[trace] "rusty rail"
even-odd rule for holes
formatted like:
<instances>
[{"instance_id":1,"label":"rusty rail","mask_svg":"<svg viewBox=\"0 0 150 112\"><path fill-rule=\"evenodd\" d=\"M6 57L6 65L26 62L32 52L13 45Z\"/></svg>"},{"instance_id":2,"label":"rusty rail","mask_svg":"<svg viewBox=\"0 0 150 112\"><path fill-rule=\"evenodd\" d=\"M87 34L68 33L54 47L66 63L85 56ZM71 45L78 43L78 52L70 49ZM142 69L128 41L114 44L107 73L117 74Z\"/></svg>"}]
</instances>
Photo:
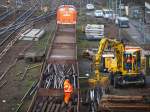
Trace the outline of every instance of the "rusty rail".
<instances>
[{"instance_id":1,"label":"rusty rail","mask_svg":"<svg viewBox=\"0 0 150 112\"><path fill-rule=\"evenodd\" d=\"M130 110L135 111L142 111L146 112L144 111L149 112L150 110L150 96L120 96L110 95L106 95L108 96L103 96L100 104L99 107L101 111L132 111Z\"/></svg>"}]
</instances>

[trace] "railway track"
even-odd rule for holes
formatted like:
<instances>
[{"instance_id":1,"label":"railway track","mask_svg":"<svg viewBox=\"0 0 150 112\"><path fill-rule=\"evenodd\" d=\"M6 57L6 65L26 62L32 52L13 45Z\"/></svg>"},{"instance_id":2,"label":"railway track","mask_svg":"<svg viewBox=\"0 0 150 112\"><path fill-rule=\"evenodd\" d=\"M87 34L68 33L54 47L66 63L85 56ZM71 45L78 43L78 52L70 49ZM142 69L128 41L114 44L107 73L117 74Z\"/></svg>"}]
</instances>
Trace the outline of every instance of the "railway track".
<instances>
[{"instance_id":1,"label":"railway track","mask_svg":"<svg viewBox=\"0 0 150 112\"><path fill-rule=\"evenodd\" d=\"M0 61L1 59L6 53L13 45L19 38L19 37L25 30L26 29L27 31L26 26L27 28L29 24L31 28L32 26L34 25L30 23L34 23L34 24L38 22L46 19L47 18L51 17L55 15L55 12L50 12L52 13L49 13L45 15L40 16L32 19L29 21L28 20L26 24L22 24L18 26L18 29L16 29L6 37L5 38L0 44L1 48L0 49ZM25 27L25 29L22 29L22 27Z\"/></svg>"},{"instance_id":2,"label":"railway track","mask_svg":"<svg viewBox=\"0 0 150 112\"><path fill-rule=\"evenodd\" d=\"M1 61L1 62L4 67L1 68L0 73L2 72L1 76L0 77L0 83L3 82L3 78L5 82L5 78L6 80L8 79L4 77L8 77L6 76L8 72L12 67L16 65L16 64L19 60L19 58L18 58L20 53L23 53L27 50L33 45L34 41L34 38L30 43L28 42L21 42L14 46L12 50L9 52L7 53L9 54L2 59L6 61ZM29 27L25 27L28 29L25 29L25 31L29 29L33 29L32 28L30 25ZM42 29L47 29L48 25L44 25L46 26L42 27ZM10 65L6 67L5 68L6 63ZM6 59L11 56L10 60Z\"/></svg>"},{"instance_id":3,"label":"railway track","mask_svg":"<svg viewBox=\"0 0 150 112\"><path fill-rule=\"evenodd\" d=\"M76 36L76 26L74 25L63 25L57 24L55 32L53 38L50 45L47 50L47 54L46 59L43 64L38 90L37 90L30 106L28 112L67 112L71 111L74 112L78 112L79 106L79 95L78 91L79 85L78 79L79 73L78 69L77 56ZM64 106L63 95L64 97L63 88L63 84L66 77L68 77L70 80L74 88L74 93L72 99L69 103L68 107L66 109Z\"/></svg>"},{"instance_id":4,"label":"railway track","mask_svg":"<svg viewBox=\"0 0 150 112\"><path fill-rule=\"evenodd\" d=\"M0 21L1 21L5 20L8 16L12 15L15 11L11 9L12 10L8 10L1 14L0 17Z\"/></svg>"},{"instance_id":5,"label":"railway track","mask_svg":"<svg viewBox=\"0 0 150 112\"><path fill-rule=\"evenodd\" d=\"M21 7L23 5L23 1L21 0L16 0L15 3L16 1L16 6L19 7Z\"/></svg>"},{"instance_id":6,"label":"railway track","mask_svg":"<svg viewBox=\"0 0 150 112\"><path fill-rule=\"evenodd\" d=\"M19 17L12 23L7 27L2 29L0 33L0 36L2 36L8 32L13 32L11 31L17 29L19 25L23 25L32 15L38 8L39 6L40 5L36 4L28 10Z\"/></svg>"},{"instance_id":7,"label":"railway track","mask_svg":"<svg viewBox=\"0 0 150 112\"><path fill-rule=\"evenodd\" d=\"M4 34L0 35L6 37L1 41L0 46L0 63L2 63L2 59L4 55L8 52L8 50L12 48L13 44L19 39L19 37L21 34L23 32L34 25L35 24L40 21L42 21L48 18L55 16L56 12L55 11L49 12L45 14L41 15L40 16L29 19L32 14L35 10L33 11L34 10L30 10L36 8L36 9L38 8L34 6L31 8L19 17L17 17L19 18L15 21L9 26L5 29L3 31ZM18 51L17 49L16 53ZM34 24L31 24L32 23ZM23 28L25 29L22 29Z\"/></svg>"},{"instance_id":8,"label":"railway track","mask_svg":"<svg viewBox=\"0 0 150 112\"><path fill-rule=\"evenodd\" d=\"M19 37L24 30L25 29L21 29L23 28L28 26L28 25L32 26L31 22L32 23L34 23L40 21L44 19L55 15L55 12L52 12L45 14L39 16L31 19L29 20L28 20L36 10L38 7L39 6L35 6L39 4L34 4L36 5L34 6L27 11L23 14L15 21L10 25L7 27L0 33L2 39L2 37L6 37L0 42L1 49L0 47L0 61L2 58L6 53L13 45L19 38Z\"/></svg>"},{"instance_id":9,"label":"railway track","mask_svg":"<svg viewBox=\"0 0 150 112\"><path fill-rule=\"evenodd\" d=\"M18 25L19 26L21 24L23 24L27 22L30 18L36 19L36 17L33 18L32 15L40 8L41 4L39 1L40 0L36 0L32 3L32 7L28 8L28 10L27 10L21 14L21 15L17 17L15 21L14 21L9 25L6 27L1 28L0 30L0 34L1 36L7 32L7 33L11 31L16 29ZM6 13L4 16L4 14L0 16L4 17L3 16L7 17Z\"/></svg>"},{"instance_id":10,"label":"railway track","mask_svg":"<svg viewBox=\"0 0 150 112\"><path fill-rule=\"evenodd\" d=\"M45 63L44 62L41 76L41 80L39 84L40 85L39 88L34 97L31 105L28 111L35 112L67 112L76 112L78 111L78 107L79 97L77 93L75 93L73 100L74 101L70 101L68 107L66 108L64 108L63 95L63 89L62 91L63 86L63 82L65 78L66 75L70 77L71 81L77 90L79 85L77 80L78 74L78 66L76 62L76 53L75 48L76 50L76 45L75 41L77 40L71 40L74 38L72 38L68 41L73 43L68 43L65 38L66 37L66 33L64 33L62 29L65 27L57 27L56 30L52 44L50 47ZM54 11L50 12L50 13L33 18L29 20L26 20L26 23L23 24L23 26L19 26L21 21L13 25L12 30L17 26L18 27L20 27L21 28L17 30L19 30L26 25L32 21L33 22L39 21L44 19L55 15L56 13L55 9ZM58 53L63 57L64 55L70 57L66 59L68 60L63 59L63 60L56 59L57 52ZM70 28L66 28L66 32L68 32L69 37L72 37L72 35L70 34L74 33L74 29ZM61 3L59 1L56 6L58 7ZM63 35L63 38L62 38L58 36ZM62 1L62 4L66 2ZM14 34L13 34L9 36L16 35ZM86 4L85 2L82 3ZM69 4L69 2L66 3ZM72 59L70 58L71 56L72 58ZM60 94L57 93L59 92ZM69 51L68 49L69 47ZM66 49L66 53L65 51Z\"/></svg>"},{"instance_id":11,"label":"railway track","mask_svg":"<svg viewBox=\"0 0 150 112\"><path fill-rule=\"evenodd\" d=\"M3 96L4 98L5 94L9 93L9 91L12 91L11 88L8 90L5 89L8 88L11 86L15 87L13 88L17 88L18 87L12 85L18 83L20 84L28 79L27 77L29 76L25 75L24 80L23 77L25 72L24 70L26 70L27 66L25 68L21 68L24 69L23 72L22 73L24 74L19 74L19 79L15 80L14 79L13 81L15 73L12 77L12 71L14 74L15 70L15 67L19 64L23 62L18 59L18 56L21 52L21 54L25 52L24 51L32 49L35 45L37 46L38 45L34 42L36 41L20 41L16 43L11 49L11 50L8 51L6 56L3 57L2 63L0 63L1 68L0 71L0 86L3 86L1 87L0 87L0 91L1 97ZM43 20L43 21L44 22L40 21L43 27L41 28L47 30L48 29L49 23L46 22L48 21ZM3 112L7 111L11 111L11 108L10 108L6 106L4 108L3 106L0 110ZM20 98L23 97L24 92L21 97L21 93L20 96L17 96L15 97L19 97L18 98L18 102L22 102L23 101L19 101ZM16 95L12 94L7 95L9 96L8 100ZM37 26L33 27L35 28L39 27ZM53 30L49 30L52 32L53 32ZM17 58L18 60L15 62L15 61ZM3 74L4 74L3 79L2 76ZM24 88L24 86L20 87L23 88ZM50 24L54 24L52 23L50 23ZM31 67L30 65L29 69ZM20 73L19 70L18 73ZM28 74L30 72L29 70ZM37 89L35 88L34 88L35 90ZM33 90L32 90L33 92L35 91ZM32 94L34 93L29 93ZM24 98L27 99L29 98ZM17 104L16 107L18 106ZM37 24L36 22L35 24ZM14 66L13 65L14 62ZM11 70L11 74L10 72ZM15 112L17 112L16 110ZM16 63L16 66L15 64ZM1 79L2 77L2 80Z\"/></svg>"},{"instance_id":12,"label":"railway track","mask_svg":"<svg viewBox=\"0 0 150 112\"><path fill-rule=\"evenodd\" d=\"M40 97L38 101L36 101L36 105L33 109L34 112L66 112L66 109L64 109L65 104L62 98L63 97L42 97L41 99ZM69 102L67 112L71 112L69 111L74 112L78 111L76 110L76 106L71 103L73 102Z\"/></svg>"}]
</instances>

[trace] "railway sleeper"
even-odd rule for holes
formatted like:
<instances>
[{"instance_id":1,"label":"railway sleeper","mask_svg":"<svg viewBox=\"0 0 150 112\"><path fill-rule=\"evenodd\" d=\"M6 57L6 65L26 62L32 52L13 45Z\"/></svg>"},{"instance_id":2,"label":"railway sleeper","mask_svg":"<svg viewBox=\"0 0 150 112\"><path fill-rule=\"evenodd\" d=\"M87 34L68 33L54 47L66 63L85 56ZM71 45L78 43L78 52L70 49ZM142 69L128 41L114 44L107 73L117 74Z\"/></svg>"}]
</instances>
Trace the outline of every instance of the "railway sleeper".
<instances>
[{"instance_id":1,"label":"railway sleeper","mask_svg":"<svg viewBox=\"0 0 150 112\"><path fill-rule=\"evenodd\" d=\"M54 101L53 104L49 112L54 112L55 110L56 105Z\"/></svg>"},{"instance_id":2,"label":"railway sleeper","mask_svg":"<svg viewBox=\"0 0 150 112\"><path fill-rule=\"evenodd\" d=\"M56 107L55 111L53 112L59 112L61 109L60 110L61 104L57 104Z\"/></svg>"}]
</instances>

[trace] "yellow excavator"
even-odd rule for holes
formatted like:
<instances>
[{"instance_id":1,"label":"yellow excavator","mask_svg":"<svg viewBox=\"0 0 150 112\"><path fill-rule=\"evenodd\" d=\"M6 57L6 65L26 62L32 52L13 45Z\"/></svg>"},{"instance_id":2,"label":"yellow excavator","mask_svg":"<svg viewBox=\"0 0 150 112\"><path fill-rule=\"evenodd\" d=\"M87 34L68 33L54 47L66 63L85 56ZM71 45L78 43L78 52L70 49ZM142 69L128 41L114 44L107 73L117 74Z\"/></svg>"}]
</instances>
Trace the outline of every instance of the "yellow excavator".
<instances>
[{"instance_id":1,"label":"yellow excavator","mask_svg":"<svg viewBox=\"0 0 150 112\"><path fill-rule=\"evenodd\" d=\"M119 85L134 84L139 84L144 85L145 83L145 77L143 73L141 71L141 49L138 47L125 47L125 45L121 42L113 39L103 38L102 38L99 43L99 47L94 59L93 63L94 75L93 74L91 78L89 78L89 84L95 87L99 85L100 85L101 88L105 88L106 89L111 82L115 88L118 87ZM110 71L110 75L102 75L102 73L100 73L100 64L102 60L102 55L104 51L106 48L109 49L113 49L114 54L116 62L117 65L112 65L109 67L113 69Z\"/></svg>"}]
</instances>

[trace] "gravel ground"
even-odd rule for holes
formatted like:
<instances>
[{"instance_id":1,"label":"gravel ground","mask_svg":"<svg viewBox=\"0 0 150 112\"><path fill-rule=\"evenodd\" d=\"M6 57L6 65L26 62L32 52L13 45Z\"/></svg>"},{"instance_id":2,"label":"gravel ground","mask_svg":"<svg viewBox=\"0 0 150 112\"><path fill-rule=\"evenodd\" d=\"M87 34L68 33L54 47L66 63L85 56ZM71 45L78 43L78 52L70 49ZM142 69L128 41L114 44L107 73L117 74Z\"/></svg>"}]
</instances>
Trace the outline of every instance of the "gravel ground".
<instances>
[{"instance_id":1,"label":"gravel ground","mask_svg":"<svg viewBox=\"0 0 150 112\"><path fill-rule=\"evenodd\" d=\"M3 80L0 81L0 86L3 82L7 81L6 85L5 85L1 88L0 89L0 112L12 112L16 110L21 99L30 87L34 81L38 80L40 76L40 67L38 67L34 69L29 71L26 75L25 79L23 80L21 80L23 74L19 74L22 72L23 73L25 72L25 68L29 66L30 67L40 64L41 63L37 63L33 64L27 63L23 60L19 60L14 67L10 69L10 70L6 75ZM3 59L1 64L0 65L0 77L8 67L9 66L13 63L18 54L28 45L31 43L28 41L19 41L13 46L15 47L11 48ZM50 25L51 25L55 22L53 20L51 24L50 24L48 25L48 29L45 29L50 32L46 34L45 37L46 38L43 38L38 42L33 43L31 47L29 49L30 51L39 52L44 51L47 41L46 37L47 39L49 36L51 31L53 31L52 27L51 30L49 26ZM21 112L24 112L28 107L31 100L31 98L28 98L30 99L26 101L24 106ZM36 28L42 27L44 25L45 27L45 22L43 23L41 22L40 24L33 26ZM7 102L4 102L5 101Z\"/></svg>"}]
</instances>

